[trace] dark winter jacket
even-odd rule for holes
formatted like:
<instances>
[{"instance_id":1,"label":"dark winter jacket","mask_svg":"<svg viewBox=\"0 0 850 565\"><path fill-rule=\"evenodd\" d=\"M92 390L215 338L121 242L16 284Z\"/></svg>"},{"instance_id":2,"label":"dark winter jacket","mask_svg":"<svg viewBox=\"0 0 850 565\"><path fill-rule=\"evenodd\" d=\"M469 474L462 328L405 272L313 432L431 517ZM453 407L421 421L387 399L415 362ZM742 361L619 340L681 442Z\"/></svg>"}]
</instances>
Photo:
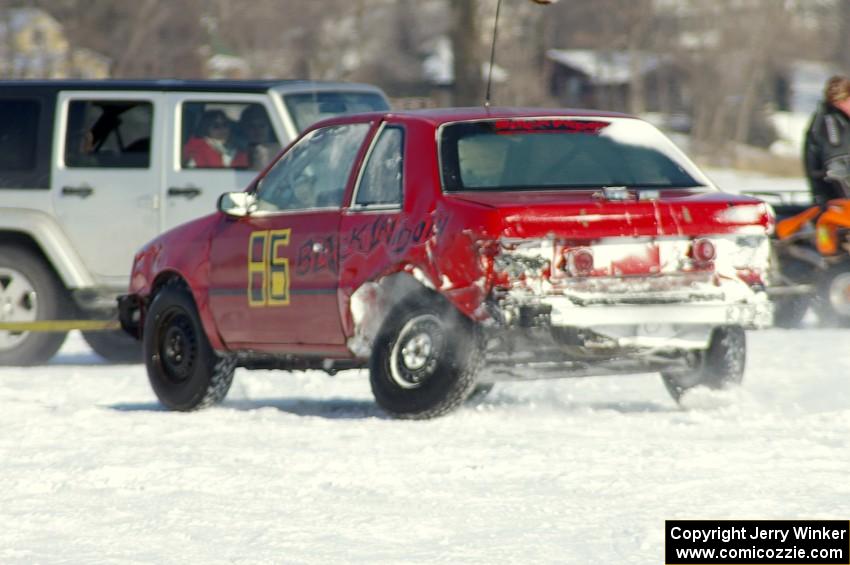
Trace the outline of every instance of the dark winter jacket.
<instances>
[{"instance_id":1,"label":"dark winter jacket","mask_svg":"<svg viewBox=\"0 0 850 565\"><path fill-rule=\"evenodd\" d=\"M841 182L839 178L850 180L850 118L837 108L829 104L822 102L815 113L806 134L804 148L804 159L805 169L814 201L822 207L829 199L850 197L848 182Z\"/></svg>"}]
</instances>

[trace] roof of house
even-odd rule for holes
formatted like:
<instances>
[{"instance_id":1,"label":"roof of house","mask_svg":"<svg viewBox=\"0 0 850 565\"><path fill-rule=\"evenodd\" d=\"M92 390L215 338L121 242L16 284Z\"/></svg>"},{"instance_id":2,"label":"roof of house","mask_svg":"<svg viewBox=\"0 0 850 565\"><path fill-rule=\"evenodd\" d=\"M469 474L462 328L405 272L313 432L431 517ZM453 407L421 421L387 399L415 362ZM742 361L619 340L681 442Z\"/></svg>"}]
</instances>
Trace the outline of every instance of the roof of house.
<instances>
[{"instance_id":1,"label":"roof of house","mask_svg":"<svg viewBox=\"0 0 850 565\"><path fill-rule=\"evenodd\" d=\"M575 70L585 75L595 84L603 85L622 84L629 82L632 72L631 58L632 54L627 51L600 51L581 49L566 50L562 49L549 49L546 53L547 58L561 65ZM660 56L643 52L637 52L639 69L644 74L658 68L660 64Z\"/></svg>"}]
</instances>

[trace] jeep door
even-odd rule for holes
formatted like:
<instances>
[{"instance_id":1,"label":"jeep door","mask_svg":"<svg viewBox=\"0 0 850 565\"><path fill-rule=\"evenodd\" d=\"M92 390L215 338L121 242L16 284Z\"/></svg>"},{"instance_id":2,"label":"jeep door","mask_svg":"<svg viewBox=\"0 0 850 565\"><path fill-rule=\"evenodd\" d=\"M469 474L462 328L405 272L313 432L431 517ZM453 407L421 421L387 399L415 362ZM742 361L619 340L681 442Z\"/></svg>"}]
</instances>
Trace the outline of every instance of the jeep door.
<instances>
[{"instance_id":1,"label":"jeep door","mask_svg":"<svg viewBox=\"0 0 850 565\"><path fill-rule=\"evenodd\" d=\"M284 155L259 182L256 191L258 209L241 218L223 217L211 244L210 279L210 305L222 338L233 349L264 345L332 346L313 350L328 352L345 349L338 296L339 263L338 234L343 198L352 182L354 166L362 157L363 145L372 124L364 122L329 126L309 132ZM282 350L299 350L288 346Z\"/></svg>"},{"instance_id":2,"label":"jeep door","mask_svg":"<svg viewBox=\"0 0 850 565\"><path fill-rule=\"evenodd\" d=\"M66 91L58 95L55 125L52 194L56 216L79 256L101 284L125 286L135 251L160 231L157 188L161 181L162 141L165 119L163 95L133 91Z\"/></svg>"},{"instance_id":3,"label":"jeep door","mask_svg":"<svg viewBox=\"0 0 850 565\"><path fill-rule=\"evenodd\" d=\"M170 128L168 136L167 163L163 193L162 222L164 230L214 211L217 199L224 192L240 190L248 186L255 176L276 156L287 137L278 112L273 109L267 94L178 92L168 94L168 108Z\"/></svg>"}]
</instances>

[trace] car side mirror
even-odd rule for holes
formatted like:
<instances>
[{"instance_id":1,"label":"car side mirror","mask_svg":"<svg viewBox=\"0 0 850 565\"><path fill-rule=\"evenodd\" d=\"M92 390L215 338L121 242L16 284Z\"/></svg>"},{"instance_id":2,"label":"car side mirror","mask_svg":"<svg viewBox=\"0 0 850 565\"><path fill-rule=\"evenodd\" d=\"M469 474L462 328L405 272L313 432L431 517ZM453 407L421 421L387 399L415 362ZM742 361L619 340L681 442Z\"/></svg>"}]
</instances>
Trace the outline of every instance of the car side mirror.
<instances>
[{"instance_id":1,"label":"car side mirror","mask_svg":"<svg viewBox=\"0 0 850 565\"><path fill-rule=\"evenodd\" d=\"M253 193L241 192L228 192L221 195L218 200L217 205L217 209L221 212L230 216L237 217L243 217L249 215L256 207L256 197Z\"/></svg>"}]
</instances>

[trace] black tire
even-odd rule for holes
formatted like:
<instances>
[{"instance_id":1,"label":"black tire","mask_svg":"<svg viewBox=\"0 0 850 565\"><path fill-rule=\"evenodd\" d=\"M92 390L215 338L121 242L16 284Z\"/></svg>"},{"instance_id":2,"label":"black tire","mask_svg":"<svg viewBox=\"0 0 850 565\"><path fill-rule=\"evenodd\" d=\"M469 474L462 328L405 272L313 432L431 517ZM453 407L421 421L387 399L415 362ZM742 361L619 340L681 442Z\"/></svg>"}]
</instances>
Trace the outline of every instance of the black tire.
<instances>
[{"instance_id":1,"label":"black tire","mask_svg":"<svg viewBox=\"0 0 850 565\"><path fill-rule=\"evenodd\" d=\"M476 405L481 403L492 390L494 386L494 383L478 383L466 399L465 402L468 405Z\"/></svg>"},{"instance_id":2,"label":"black tire","mask_svg":"<svg viewBox=\"0 0 850 565\"><path fill-rule=\"evenodd\" d=\"M850 327L850 263L843 263L834 266L822 273L818 280L817 289L817 297L813 305L819 320L820 325L827 327Z\"/></svg>"},{"instance_id":3,"label":"black tire","mask_svg":"<svg viewBox=\"0 0 850 565\"><path fill-rule=\"evenodd\" d=\"M478 332L474 324L448 305L441 304L434 299L418 296L403 301L390 312L375 342L370 362L370 383L376 401L383 410L396 417L411 419L433 418L447 413L461 405L476 387L476 374L481 358L481 346Z\"/></svg>"},{"instance_id":4,"label":"black tire","mask_svg":"<svg viewBox=\"0 0 850 565\"><path fill-rule=\"evenodd\" d=\"M774 309L774 321L773 326L781 328L792 329L801 327L802 321L810 306L812 301L810 296L791 296L778 298L773 301Z\"/></svg>"},{"instance_id":5,"label":"black tire","mask_svg":"<svg viewBox=\"0 0 850 565\"><path fill-rule=\"evenodd\" d=\"M41 258L24 249L7 245L0 245L0 321L31 321L65 319L71 311L69 298L64 287L49 267ZM46 363L60 349L68 332L16 332L0 330L0 365L30 366Z\"/></svg>"},{"instance_id":6,"label":"black tire","mask_svg":"<svg viewBox=\"0 0 850 565\"><path fill-rule=\"evenodd\" d=\"M746 334L741 326L726 326L713 329L708 349L702 354L697 367L688 371L678 371L662 372L662 379L668 392L679 403L684 394L689 390L698 386L704 386L711 389L722 389L740 385L742 381L746 362Z\"/></svg>"},{"instance_id":7,"label":"black tire","mask_svg":"<svg viewBox=\"0 0 850 565\"><path fill-rule=\"evenodd\" d=\"M133 363L141 363L143 359L142 343L125 332L119 331L100 331L82 332L84 338L93 351L109 362L126 364Z\"/></svg>"},{"instance_id":8,"label":"black tire","mask_svg":"<svg viewBox=\"0 0 850 565\"><path fill-rule=\"evenodd\" d=\"M217 404L225 398L231 385L235 368L235 357L218 355L211 347L202 327L192 295L180 281L173 281L168 283L156 294L146 315L143 333L143 343L144 357L150 384L161 403L172 410L191 411Z\"/></svg>"}]
</instances>

